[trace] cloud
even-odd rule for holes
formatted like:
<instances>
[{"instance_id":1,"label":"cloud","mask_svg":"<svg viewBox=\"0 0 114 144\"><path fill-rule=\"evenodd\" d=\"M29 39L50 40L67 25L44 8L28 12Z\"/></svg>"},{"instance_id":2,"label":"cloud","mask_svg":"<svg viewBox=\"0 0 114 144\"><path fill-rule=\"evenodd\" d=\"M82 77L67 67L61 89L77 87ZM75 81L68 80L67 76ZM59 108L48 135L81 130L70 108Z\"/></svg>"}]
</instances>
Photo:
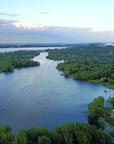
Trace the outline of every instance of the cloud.
<instances>
[{"instance_id":1,"label":"cloud","mask_svg":"<svg viewBox=\"0 0 114 144\"><path fill-rule=\"evenodd\" d=\"M2 13L1 11L0 15L3 16L16 17L21 15L18 14L14 14Z\"/></svg>"},{"instance_id":2,"label":"cloud","mask_svg":"<svg viewBox=\"0 0 114 144\"><path fill-rule=\"evenodd\" d=\"M70 27L59 25L61 26L46 25L34 23L19 23L18 21L10 20L6 20L0 19L0 43L21 42L63 42L67 43L74 42L80 43L81 42L107 42L114 41L114 31L99 31L92 28L76 27Z\"/></svg>"},{"instance_id":3,"label":"cloud","mask_svg":"<svg viewBox=\"0 0 114 144\"><path fill-rule=\"evenodd\" d=\"M47 12L41 12L38 14L42 14L45 15L49 13Z\"/></svg>"},{"instance_id":4,"label":"cloud","mask_svg":"<svg viewBox=\"0 0 114 144\"><path fill-rule=\"evenodd\" d=\"M17 22L16 20L12 20L4 19L0 19L0 25L5 25L3 24L8 25L12 24L12 25Z\"/></svg>"},{"instance_id":5,"label":"cloud","mask_svg":"<svg viewBox=\"0 0 114 144\"><path fill-rule=\"evenodd\" d=\"M23 28L21 29L25 28L23 29L36 30L41 29L46 26L44 25L33 23L20 23L18 22L13 24L18 28Z\"/></svg>"}]
</instances>

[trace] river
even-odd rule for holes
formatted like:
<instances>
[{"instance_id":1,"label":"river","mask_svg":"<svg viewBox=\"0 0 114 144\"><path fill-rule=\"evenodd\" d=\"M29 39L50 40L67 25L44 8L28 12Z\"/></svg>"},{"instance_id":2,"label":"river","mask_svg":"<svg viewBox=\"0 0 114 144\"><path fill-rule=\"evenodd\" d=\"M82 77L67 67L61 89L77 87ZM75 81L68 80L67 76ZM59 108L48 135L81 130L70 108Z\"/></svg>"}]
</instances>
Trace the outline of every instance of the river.
<instances>
[{"instance_id":1,"label":"river","mask_svg":"<svg viewBox=\"0 0 114 144\"><path fill-rule=\"evenodd\" d=\"M110 96L114 95L114 91L102 85L98 84L92 84L88 82L84 82L71 79L73 78L66 78L63 76L61 76L62 72L56 69L57 61L46 59L47 54L49 53L43 52L38 56L33 59L40 62L40 66L36 67L29 68L15 69L13 73L6 73L8 74L1 73L0 76L0 125L9 125L13 128L13 132L17 132L19 129L24 128L26 129L31 128L32 125L38 126L40 127L45 126L50 129L53 129L55 125L63 124L67 121L71 121L74 122L78 121L87 123L87 114L83 112L87 110L87 104L91 102L95 98L99 96L103 96L107 99ZM105 90L109 91L106 93L103 91ZM91 87L94 85L94 88Z\"/></svg>"}]
</instances>

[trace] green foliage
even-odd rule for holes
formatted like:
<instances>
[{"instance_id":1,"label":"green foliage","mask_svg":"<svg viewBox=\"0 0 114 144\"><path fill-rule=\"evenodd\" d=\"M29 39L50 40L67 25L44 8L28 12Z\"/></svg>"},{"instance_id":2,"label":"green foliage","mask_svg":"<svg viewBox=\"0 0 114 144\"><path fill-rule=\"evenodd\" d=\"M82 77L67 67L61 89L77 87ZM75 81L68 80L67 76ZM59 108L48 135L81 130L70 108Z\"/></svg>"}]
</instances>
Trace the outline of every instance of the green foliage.
<instances>
[{"instance_id":1,"label":"green foliage","mask_svg":"<svg viewBox=\"0 0 114 144\"><path fill-rule=\"evenodd\" d=\"M52 144L50 138L49 138L45 136L39 136L38 139L38 144Z\"/></svg>"},{"instance_id":2,"label":"green foliage","mask_svg":"<svg viewBox=\"0 0 114 144\"><path fill-rule=\"evenodd\" d=\"M114 79L110 79L109 82L110 84L114 85Z\"/></svg>"},{"instance_id":3,"label":"green foliage","mask_svg":"<svg viewBox=\"0 0 114 144\"><path fill-rule=\"evenodd\" d=\"M12 144L27 144L27 140L26 133L24 131L20 131L16 134L14 134L13 140Z\"/></svg>"},{"instance_id":4,"label":"green foliage","mask_svg":"<svg viewBox=\"0 0 114 144\"><path fill-rule=\"evenodd\" d=\"M4 126L0 127L0 144L110 144L112 143L112 139L110 135L109 134L104 132L100 129L96 129L96 128L97 127L86 124L78 122L74 123L74 124L70 122L66 122L66 124L57 126L56 125L55 130L49 130L44 127L41 128L33 126L31 129L25 130L24 129L15 134L12 134L11 132L11 128L8 126Z\"/></svg>"},{"instance_id":5,"label":"green foliage","mask_svg":"<svg viewBox=\"0 0 114 144\"><path fill-rule=\"evenodd\" d=\"M110 101L111 105L112 103L113 109L114 107L114 97L112 97Z\"/></svg>"},{"instance_id":6,"label":"green foliage","mask_svg":"<svg viewBox=\"0 0 114 144\"><path fill-rule=\"evenodd\" d=\"M104 108L105 114L106 114L112 111L113 108L104 107L106 108Z\"/></svg>"},{"instance_id":7,"label":"green foliage","mask_svg":"<svg viewBox=\"0 0 114 144\"><path fill-rule=\"evenodd\" d=\"M17 52L1 53L0 54L0 72L11 72L15 69L13 68L20 68L24 67L37 66L39 65L39 62L33 61L29 59L31 59L35 56L39 55L39 52L37 51L17 51Z\"/></svg>"},{"instance_id":8,"label":"green foliage","mask_svg":"<svg viewBox=\"0 0 114 144\"><path fill-rule=\"evenodd\" d=\"M105 123L104 125L105 121L104 118L100 117L98 119L98 126L96 127L100 128L105 129Z\"/></svg>"},{"instance_id":9,"label":"green foliage","mask_svg":"<svg viewBox=\"0 0 114 144\"><path fill-rule=\"evenodd\" d=\"M99 83L108 84L106 85L112 88L112 86L114 83L114 47L112 46L101 47L99 46L84 46L80 47L76 47L64 49L62 49L48 50L48 54L47 58L55 60L63 60L66 62L60 63L57 66L57 68L63 70L65 75L66 76L68 77L69 76L79 80L86 80L90 81L95 80Z\"/></svg>"},{"instance_id":10,"label":"green foliage","mask_svg":"<svg viewBox=\"0 0 114 144\"><path fill-rule=\"evenodd\" d=\"M105 120L107 122L113 127L114 127L114 118L106 117Z\"/></svg>"},{"instance_id":11,"label":"green foliage","mask_svg":"<svg viewBox=\"0 0 114 144\"><path fill-rule=\"evenodd\" d=\"M11 140L12 140L11 127L9 126L1 126L0 129L0 144L10 144Z\"/></svg>"},{"instance_id":12,"label":"green foliage","mask_svg":"<svg viewBox=\"0 0 114 144\"><path fill-rule=\"evenodd\" d=\"M104 123L104 113L105 115L104 106L104 98L100 96L100 98L99 96L96 100L95 98L94 101L88 105L88 112L89 110L88 120L89 124L94 125L98 128L100 128L104 129L105 128Z\"/></svg>"},{"instance_id":13,"label":"green foliage","mask_svg":"<svg viewBox=\"0 0 114 144\"><path fill-rule=\"evenodd\" d=\"M113 128L114 126L114 118L112 118L105 116L105 121L111 125ZM114 109L112 108L104 108L105 112L105 114L106 114L112 111ZM108 100L108 102L109 102L109 101Z\"/></svg>"}]
</instances>

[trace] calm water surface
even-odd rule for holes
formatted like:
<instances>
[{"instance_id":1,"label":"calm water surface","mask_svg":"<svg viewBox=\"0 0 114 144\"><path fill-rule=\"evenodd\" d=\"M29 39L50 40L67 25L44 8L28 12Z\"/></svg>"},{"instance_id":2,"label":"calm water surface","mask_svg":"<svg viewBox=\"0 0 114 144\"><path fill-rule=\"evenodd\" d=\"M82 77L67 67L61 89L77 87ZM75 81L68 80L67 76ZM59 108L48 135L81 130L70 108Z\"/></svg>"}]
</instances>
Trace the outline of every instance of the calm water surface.
<instances>
[{"instance_id":1,"label":"calm water surface","mask_svg":"<svg viewBox=\"0 0 114 144\"><path fill-rule=\"evenodd\" d=\"M24 128L26 129L31 127L33 125L41 127L41 126L45 126L48 128L53 129L55 125L63 124L67 121L71 121L74 122L79 121L87 123L87 120L83 112L87 110L87 104L92 101L95 97L102 96L106 98L110 96L114 95L114 91L105 87L105 86L98 84L94 84L94 88L92 88L92 84L88 82L83 82L75 80L71 78L66 78L60 74L63 72L56 70L56 66L58 62L46 59L47 53L43 52L38 56L33 59L38 61L42 64L38 67L26 68L21 69L17 69L12 73L4 74L0 74L0 125L9 124L12 126L14 132L17 132L19 129ZM109 91L106 94L104 91L105 89Z\"/></svg>"}]
</instances>

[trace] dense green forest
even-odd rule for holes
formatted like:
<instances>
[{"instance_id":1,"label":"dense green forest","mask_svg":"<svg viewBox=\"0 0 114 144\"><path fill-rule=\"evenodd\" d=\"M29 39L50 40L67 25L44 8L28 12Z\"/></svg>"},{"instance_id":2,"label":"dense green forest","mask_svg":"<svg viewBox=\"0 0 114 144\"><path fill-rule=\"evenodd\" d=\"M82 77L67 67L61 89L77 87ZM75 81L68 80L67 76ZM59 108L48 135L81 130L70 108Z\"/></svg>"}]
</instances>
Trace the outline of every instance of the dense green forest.
<instances>
[{"instance_id":1,"label":"dense green forest","mask_svg":"<svg viewBox=\"0 0 114 144\"><path fill-rule=\"evenodd\" d=\"M15 51L17 52L2 53L0 53L0 72L11 72L15 69L13 68L20 68L34 66L38 66L39 64L39 62L33 61L29 59L31 59L35 56L39 55L39 52L37 51Z\"/></svg>"},{"instance_id":2,"label":"dense green forest","mask_svg":"<svg viewBox=\"0 0 114 144\"><path fill-rule=\"evenodd\" d=\"M13 134L11 132L11 127L9 126L1 126L0 129L0 144L113 144L111 135L105 132L104 133L102 129L96 129L96 127L95 126L82 123L78 122L74 123L68 122L65 123L67 124L56 126L54 130L50 130L44 127L41 128L37 127L32 127L31 129L25 130L23 129L18 132L19 133Z\"/></svg>"},{"instance_id":3,"label":"dense green forest","mask_svg":"<svg viewBox=\"0 0 114 144\"><path fill-rule=\"evenodd\" d=\"M48 54L47 58L55 60L64 60L64 62L57 65L57 68L64 71L64 75L67 76L73 77L74 79L92 81L90 82L95 82L99 83L104 84L113 89L114 89L114 47L112 46L82 46L78 47L73 47L65 49L60 49L48 50Z\"/></svg>"}]
</instances>

